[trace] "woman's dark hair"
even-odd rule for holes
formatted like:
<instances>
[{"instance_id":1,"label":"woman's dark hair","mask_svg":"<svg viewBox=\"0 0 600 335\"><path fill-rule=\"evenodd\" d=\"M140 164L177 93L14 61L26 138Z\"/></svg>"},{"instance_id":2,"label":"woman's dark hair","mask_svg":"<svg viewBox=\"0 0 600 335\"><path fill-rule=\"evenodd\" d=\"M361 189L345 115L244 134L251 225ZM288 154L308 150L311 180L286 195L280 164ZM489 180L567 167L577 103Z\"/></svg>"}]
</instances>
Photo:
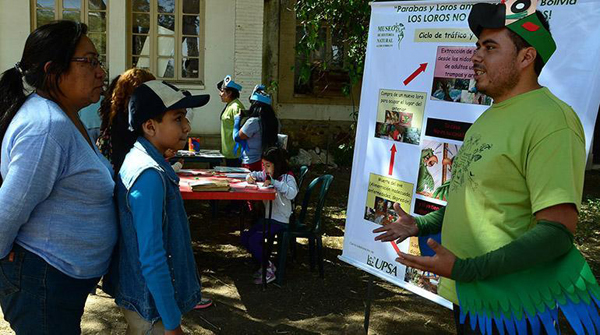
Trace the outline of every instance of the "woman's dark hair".
<instances>
[{"instance_id":1,"label":"woman's dark hair","mask_svg":"<svg viewBox=\"0 0 600 335\"><path fill-rule=\"evenodd\" d=\"M224 92L228 92L231 96L232 100L234 100L239 99L240 95L240 92L236 89L227 87L223 89Z\"/></svg>"},{"instance_id":2,"label":"woman's dark hair","mask_svg":"<svg viewBox=\"0 0 600 335\"><path fill-rule=\"evenodd\" d=\"M262 159L272 163L274 166L274 172L272 177L275 179L279 179L283 175L289 173L288 155L286 150L282 148L276 147L269 147L263 152Z\"/></svg>"},{"instance_id":3,"label":"woman's dark hair","mask_svg":"<svg viewBox=\"0 0 600 335\"><path fill-rule=\"evenodd\" d=\"M23 80L34 89L44 91L51 99L56 101L57 94L61 93L58 84L61 76L68 70L76 48L80 40L87 32L87 28L85 24L64 20L60 20L41 26L31 33L27 38L21 59L14 67L5 71L0 79L0 144L10 123L27 98ZM43 69L48 64L47 70Z\"/></svg>"},{"instance_id":4,"label":"woman's dark hair","mask_svg":"<svg viewBox=\"0 0 600 335\"><path fill-rule=\"evenodd\" d=\"M260 119L262 132L261 136L262 140L262 149L268 148L273 146L277 146L278 140L279 122L271 105L267 104L258 101L254 101L250 107L248 112L250 117L257 117Z\"/></svg>"}]
</instances>

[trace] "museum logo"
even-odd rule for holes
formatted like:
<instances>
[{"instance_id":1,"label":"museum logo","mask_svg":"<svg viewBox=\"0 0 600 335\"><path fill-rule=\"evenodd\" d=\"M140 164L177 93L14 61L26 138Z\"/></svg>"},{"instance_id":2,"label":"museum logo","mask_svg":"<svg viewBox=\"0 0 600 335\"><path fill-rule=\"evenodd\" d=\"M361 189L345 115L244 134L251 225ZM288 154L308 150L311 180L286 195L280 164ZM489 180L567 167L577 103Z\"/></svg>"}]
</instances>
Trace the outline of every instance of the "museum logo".
<instances>
[{"instance_id":1,"label":"museum logo","mask_svg":"<svg viewBox=\"0 0 600 335\"><path fill-rule=\"evenodd\" d=\"M387 48L397 46L398 49L400 49L400 44L404 37L404 33L405 27L402 23L396 23L395 25L385 26L378 26L377 29L376 43L376 47L381 48Z\"/></svg>"},{"instance_id":2,"label":"museum logo","mask_svg":"<svg viewBox=\"0 0 600 335\"><path fill-rule=\"evenodd\" d=\"M397 276L397 266L394 264L386 262L388 261L381 260L378 258L373 256L367 255L367 265L368 265L390 275Z\"/></svg>"}]
</instances>

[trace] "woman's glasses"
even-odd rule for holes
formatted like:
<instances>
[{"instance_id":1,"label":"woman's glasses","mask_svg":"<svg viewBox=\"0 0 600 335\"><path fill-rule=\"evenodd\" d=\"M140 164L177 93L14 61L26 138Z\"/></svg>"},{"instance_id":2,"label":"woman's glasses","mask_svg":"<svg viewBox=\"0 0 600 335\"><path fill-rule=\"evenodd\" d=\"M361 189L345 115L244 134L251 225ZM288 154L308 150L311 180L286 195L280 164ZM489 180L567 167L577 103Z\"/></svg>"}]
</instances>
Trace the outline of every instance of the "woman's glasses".
<instances>
[{"instance_id":1,"label":"woman's glasses","mask_svg":"<svg viewBox=\"0 0 600 335\"><path fill-rule=\"evenodd\" d=\"M104 69L104 65L103 64L100 60L96 58L79 57L75 57L71 59L71 61L78 62L87 63L91 65L94 69L98 67L99 66L103 69Z\"/></svg>"}]
</instances>

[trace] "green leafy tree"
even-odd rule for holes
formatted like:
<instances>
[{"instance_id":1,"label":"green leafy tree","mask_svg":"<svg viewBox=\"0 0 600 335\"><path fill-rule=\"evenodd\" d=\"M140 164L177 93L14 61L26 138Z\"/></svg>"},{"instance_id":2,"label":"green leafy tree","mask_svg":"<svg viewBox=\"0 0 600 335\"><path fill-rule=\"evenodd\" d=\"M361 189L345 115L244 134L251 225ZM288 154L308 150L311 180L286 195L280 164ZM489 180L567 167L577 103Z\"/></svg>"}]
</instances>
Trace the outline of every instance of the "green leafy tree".
<instances>
[{"instance_id":1,"label":"green leafy tree","mask_svg":"<svg viewBox=\"0 0 600 335\"><path fill-rule=\"evenodd\" d=\"M302 31L296 43L298 80L301 85L309 83L314 73L324 73L330 69L332 65L336 66L338 71L345 72L347 80L342 87L342 92L346 95L350 95L352 88L360 83L363 74L370 16L369 0L297 0L295 7L297 22ZM333 152L335 161L341 165L351 165L354 146L354 135L358 113L353 103L353 111L351 115L355 122L351 125L351 132L345 137L337 140ZM343 45L341 65L339 59L326 58L316 62L312 61L311 53L324 49L327 44L327 35L322 33L325 26L329 26L332 37Z\"/></svg>"},{"instance_id":2,"label":"green leafy tree","mask_svg":"<svg viewBox=\"0 0 600 335\"><path fill-rule=\"evenodd\" d=\"M323 25L328 25L337 39L341 38L344 45L342 70L348 74L348 82L343 86L343 91L346 95L350 93L352 87L359 83L362 78L369 25L370 11L369 1L365 0L297 0L295 7L297 20L303 31L302 37L297 42L296 51L301 61L298 65L300 73L299 80L305 84L309 81L314 70L327 71L331 65L332 59L324 59L319 62L312 62L310 57L312 52L322 49L326 44L326 37L322 32Z\"/></svg>"}]
</instances>

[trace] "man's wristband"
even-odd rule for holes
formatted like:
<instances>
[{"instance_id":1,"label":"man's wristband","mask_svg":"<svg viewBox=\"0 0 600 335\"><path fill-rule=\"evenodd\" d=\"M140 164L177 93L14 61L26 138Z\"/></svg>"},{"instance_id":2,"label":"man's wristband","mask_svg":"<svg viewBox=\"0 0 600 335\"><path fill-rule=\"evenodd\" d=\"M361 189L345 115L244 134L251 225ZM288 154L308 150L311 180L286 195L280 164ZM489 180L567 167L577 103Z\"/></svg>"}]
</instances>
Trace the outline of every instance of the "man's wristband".
<instances>
[{"instance_id":1,"label":"man's wristband","mask_svg":"<svg viewBox=\"0 0 600 335\"><path fill-rule=\"evenodd\" d=\"M441 230L446 207L443 207L438 210L419 217L415 217L415 222L419 230L418 236L426 236L439 233Z\"/></svg>"},{"instance_id":2,"label":"man's wristband","mask_svg":"<svg viewBox=\"0 0 600 335\"><path fill-rule=\"evenodd\" d=\"M498 249L473 258L461 259L457 258L452 270L452 279L462 282L469 282L512 273L526 269L545 262L551 261L567 253L573 246L573 235L563 224L551 221L541 220L533 228L515 240Z\"/></svg>"}]
</instances>

